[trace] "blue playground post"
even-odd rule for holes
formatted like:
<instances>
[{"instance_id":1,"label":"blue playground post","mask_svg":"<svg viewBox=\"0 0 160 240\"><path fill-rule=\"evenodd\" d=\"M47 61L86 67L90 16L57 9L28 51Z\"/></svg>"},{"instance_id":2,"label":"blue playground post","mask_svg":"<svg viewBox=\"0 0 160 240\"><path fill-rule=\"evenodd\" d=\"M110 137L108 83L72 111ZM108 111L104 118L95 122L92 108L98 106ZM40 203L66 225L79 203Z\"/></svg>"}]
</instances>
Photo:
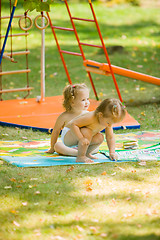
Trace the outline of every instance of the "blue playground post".
<instances>
[{"instance_id":1,"label":"blue playground post","mask_svg":"<svg viewBox=\"0 0 160 240\"><path fill-rule=\"evenodd\" d=\"M17 3L18 0L15 0L11 14L8 26L5 37L3 44L3 45L0 55L0 65L1 63L4 51L8 36L11 26L12 21L16 7Z\"/></svg>"}]
</instances>

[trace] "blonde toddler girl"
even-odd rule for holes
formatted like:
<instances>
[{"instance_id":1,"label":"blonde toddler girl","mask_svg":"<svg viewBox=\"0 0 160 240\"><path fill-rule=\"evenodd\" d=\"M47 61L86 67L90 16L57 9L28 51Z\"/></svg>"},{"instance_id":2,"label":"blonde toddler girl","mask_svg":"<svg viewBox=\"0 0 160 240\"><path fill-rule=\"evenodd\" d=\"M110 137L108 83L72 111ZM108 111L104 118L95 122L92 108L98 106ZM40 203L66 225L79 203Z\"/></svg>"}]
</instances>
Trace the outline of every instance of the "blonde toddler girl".
<instances>
[{"instance_id":1,"label":"blonde toddler girl","mask_svg":"<svg viewBox=\"0 0 160 240\"><path fill-rule=\"evenodd\" d=\"M67 130L65 128L66 124L74 118L81 114L82 114L86 113L90 104L89 99L89 90L87 86L83 83L81 84L69 85L64 88L63 93L64 100L63 101L63 105L65 109L65 111L58 117L52 132L51 137L51 146L47 153L61 152L62 152L63 155L71 155L76 156L77 154L77 150L72 148L69 148L62 143L61 142L57 142L57 140L62 129L64 129L64 131L62 130L62 142Z\"/></svg>"},{"instance_id":2,"label":"blonde toddler girl","mask_svg":"<svg viewBox=\"0 0 160 240\"><path fill-rule=\"evenodd\" d=\"M122 121L125 116L126 112L125 108L120 101L121 100L110 98L110 99L106 99L102 101L95 111L85 113L85 114L78 116L73 119L66 125L67 128L67 132L64 137L64 144L69 147L73 146L78 144L78 152L76 162L87 162L85 163L94 162L91 160L92 156L91 153L103 142L101 131L105 128L105 134L106 140L109 150L110 160L116 160L117 156L115 152L115 140L112 127L113 124Z\"/></svg>"}]
</instances>

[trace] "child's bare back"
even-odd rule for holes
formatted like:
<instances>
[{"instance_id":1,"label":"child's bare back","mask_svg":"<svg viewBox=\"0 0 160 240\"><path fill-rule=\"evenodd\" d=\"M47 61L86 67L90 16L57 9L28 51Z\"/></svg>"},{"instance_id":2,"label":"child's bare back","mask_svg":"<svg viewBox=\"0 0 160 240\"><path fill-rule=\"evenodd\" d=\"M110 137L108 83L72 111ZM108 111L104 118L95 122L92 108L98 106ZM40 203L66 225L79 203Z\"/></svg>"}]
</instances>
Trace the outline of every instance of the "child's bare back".
<instances>
[{"instance_id":1,"label":"child's bare back","mask_svg":"<svg viewBox=\"0 0 160 240\"><path fill-rule=\"evenodd\" d=\"M95 111L86 113L86 114L77 117L72 120L67 124L67 128L70 129L66 134L65 143L68 146L72 146L78 143L78 153L76 161L79 162L91 162L91 159L89 157L91 152L101 144L103 140L100 132L105 128L105 133L106 139L110 154L110 157L113 161L116 157L115 150L115 141L113 132L112 125L120 121L124 118L126 112L121 102L117 99L104 99Z\"/></svg>"}]
</instances>

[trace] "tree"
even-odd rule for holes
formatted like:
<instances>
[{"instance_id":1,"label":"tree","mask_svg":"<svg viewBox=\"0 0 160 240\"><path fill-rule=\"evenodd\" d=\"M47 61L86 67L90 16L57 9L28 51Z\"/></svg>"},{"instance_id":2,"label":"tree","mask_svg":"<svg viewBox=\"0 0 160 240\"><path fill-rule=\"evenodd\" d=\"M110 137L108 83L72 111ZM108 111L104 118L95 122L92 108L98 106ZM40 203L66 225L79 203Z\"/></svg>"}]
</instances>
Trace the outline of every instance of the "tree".
<instances>
[{"instance_id":1,"label":"tree","mask_svg":"<svg viewBox=\"0 0 160 240\"><path fill-rule=\"evenodd\" d=\"M50 10L50 6L53 1L54 0L47 0L43 1L39 0L24 0L23 6L26 12L27 11L29 10L30 11L36 10L38 12L44 11L49 12Z\"/></svg>"}]
</instances>

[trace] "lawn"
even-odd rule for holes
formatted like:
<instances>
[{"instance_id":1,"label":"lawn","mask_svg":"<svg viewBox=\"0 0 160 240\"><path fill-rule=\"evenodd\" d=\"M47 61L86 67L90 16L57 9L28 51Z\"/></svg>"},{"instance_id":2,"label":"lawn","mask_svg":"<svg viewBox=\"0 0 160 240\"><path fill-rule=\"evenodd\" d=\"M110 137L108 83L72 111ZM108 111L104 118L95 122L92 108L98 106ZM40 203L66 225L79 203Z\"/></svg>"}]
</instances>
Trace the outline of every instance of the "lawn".
<instances>
[{"instance_id":1,"label":"lawn","mask_svg":"<svg viewBox=\"0 0 160 240\"><path fill-rule=\"evenodd\" d=\"M28 240L32 239L43 240L99 240L103 239L112 240L160 240L160 204L159 188L160 184L160 162L148 161L145 166L138 163L109 163L96 165L74 166L76 167L63 166L36 168L18 168L10 165L0 160L0 179L1 183L0 198L0 240ZM107 7L104 3L98 4L94 3L95 10L106 46L123 46L122 51L110 52L109 56L112 64L159 77L160 65L159 9L151 6L147 8L123 6ZM119 87L128 112L138 120L141 125L141 130L160 129L160 90L158 86L122 77L116 76ZM46 96L61 94L64 87L68 82L49 26L45 32L46 60ZM34 88L31 93L30 97L35 97L40 94L40 65L41 43L41 32L34 27L29 31L28 48L31 52L29 56L29 66L32 70L29 75L30 83ZM13 140L49 138L48 134L29 130L0 127L0 140ZM82 59L78 57L65 56L71 77L73 82L84 82L91 88L88 78L82 64ZM96 88L100 99L117 96L112 79L99 75L93 75ZM71 27L63 3L56 4L52 6L50 15L56 26ZM81 22L77 26L81 39L85 42L98 44L99 40L94 28L85 23ZM79 51L73 33L56 32L63 50ZM3 81L3 87L9 88L25 86L25 78L19 75L14 76L6 75ZM91 17L87 2L77 4L71 4L71 9L75 16ZM3 70L11 70L25 67L25 61L24 56L15 57L16 63L11 63L4 59L2 65ZM86 56L90 59L101 62L105 61L101 50L86 48ZM16 41L12 38L14 51L25 50L25 41L23 37L18 37ZM4 94L3 99L22 97L24 94ZM6 15L9 10L4 3L2 7L2 15ZM16 14L23 14L22 4L18 4ZM17 23L15 21L13 32L18 34L19 30ZM2 34L5 33L7 21L2 24ZM37 13L33 12L28 14L34 19ZM10 38L7 44L7 49L10 49ZM89 95L94 98L92 88Z\"/></svg>"}]
</instances>

